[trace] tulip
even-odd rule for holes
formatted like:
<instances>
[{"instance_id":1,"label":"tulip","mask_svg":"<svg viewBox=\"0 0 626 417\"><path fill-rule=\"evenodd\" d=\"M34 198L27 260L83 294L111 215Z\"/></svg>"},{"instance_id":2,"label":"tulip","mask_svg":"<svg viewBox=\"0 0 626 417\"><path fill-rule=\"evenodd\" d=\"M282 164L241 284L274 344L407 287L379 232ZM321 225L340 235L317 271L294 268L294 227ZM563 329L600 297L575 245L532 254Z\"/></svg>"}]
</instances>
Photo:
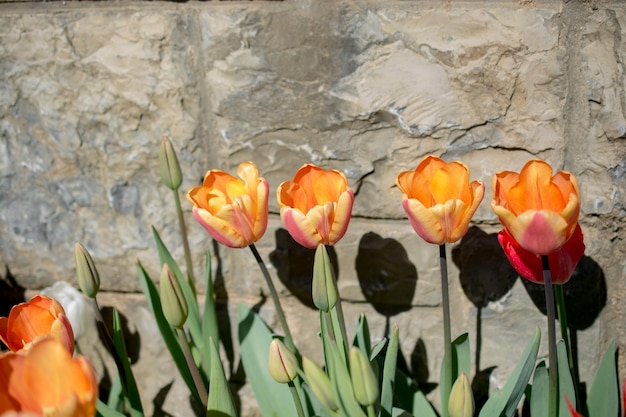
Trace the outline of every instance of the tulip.
<instances>
[{"instance_id":1,"label":"tulip","mask_svg":"<svg viewBox=\"0 0 626 417\"><path fill-rule=\"evenodd\" d=\"M350 218L354 200L354 194L348 183L344 174L336 170L326 170L311 164L306 164L299 169L292 180L283 182L277 189L277 196L281 218L287 230L296 241L303 246L312 249L316 248L319 244L333 245L341 239L346 232Z\"/></svg>"},{"instance_id":2,"label":"tulip","mask_svg":"<svg viewBox=\"0 0 626 417\"><path fill-rule=\"evenodd\" d=\"M182 182L182 174L178 159L177 158L176 153L170 140L165 135L161 139L158 153L159 167L162 183L172 190L177 190L180 186Z\"/></svg>"},{"instance_id":3,"label":"tulip","mask_svg":"<svg viewBox=\"0 0 626 417\"><path fill-rule=\"evenodd\" d=\"M555 284L563 284L569 281L576 266L584 254L585 247L583 241L583 237L580 226L577 225L573 235L560 249L547 255L550 267L552 282ZM502 230L498 236L498 240L511 264L521 277L533 282L543 284L544 282L543 268L541 256L526 250L520 246L518 242L510 236L506 230Z\"/></svg>"},{"instance_id":4,"label":"tulip","mask_svg":"<svg viewBox=\"0 0 626 417\"><path fill-rule=\"evenodd\" d=\"M469 171L466 165L458 161L448 163L433 155L424 158L418 165L415 170L402 172L397 176L396 183L403 194L403 206L414 229L420 237L429 243L440 245L447 243L454 243L464 236L468 229L470 221L483 198L485 188L483 183L479 181L469 182Z\"/></svg>"},{"instance_id":5,"label":"tulip","mask_svg":"<svg viewBox=\"0 0 626 417\"><path fill-rule=\"evenodd\" d=\"M0 317L0 338L11 351L18 351L22 349L28 349L34 341L48 334L61 341L71 354L74 350L74 336L71 324L61 304L52 298L36 294L28 303L20 303L12 308L8 317Z\"/></svg>"},{"instance_id":6,"label":"tulip","mask_svg":"<svg viewBox=\"0 0 626 417\"><path fill-rule=\"evenodd\" d=\"M448 411L450 417L472 417L474 413L475 404L470 384L468 378L464 372L461 373L453 385L450 393Z\"/></svg>"},{"instance_id":7,"label":"tulip","mask_svg":"<svg viewBox=\"0 0 626 417\"><path fill-rule=\"evenodd\" d=\"M195 187L189 191L187 198L194 205L193 214L196 219L216 241L232 248L243 248L259 240L266 231L268 218L268 204L269 186L267 180L260 177L256 166L251 162L244 162L239 165L237 172L240 180L225 172L218 170L211 170L207 172L202 186Z\"/></svg>"},{"instance_id":8,"label":"tulip","mask_svg":"<svg viewBox=\"0 0 626 417\"><path fill-rule=\"evenodd\" d=\"M269 365L269 372L273 379L280 383L288 383L294 380L297 375L299 365L296 356L285 346L283 342L278 339L273 339L269 348L269 357L268 361Z\"/></svg>"},{"instance_id":9,"label":"tulip","mask_svg":"<svg viewBox=\"0 0 626 417\"><path fill-rule=\"evenodd\" d=\"M160 276L160 299L164 315L169 324L176 328L182 328L188 316L188 305L181 287L180 283L168 264L164 264Z\"/></svg>"},{"instance_id":10,"label":"tulip","mask_svg":"<svg viewBox=\"0 0 626 417\"><path fill-rule=\"evenodd\" d=\"M363 352L358 347L353 346L350 351L350 363L351 379L355 397L360 405L369 406L375 404L379 397L379 392L378 379L369 360Z\"/></svg>"},{"instance_id":11,"label":"tulip","mask_svg":"<svg viewBox=\"0 0 626 417\"><path fill-rule=\"evenodd\" d=\"M29 416L33 414L44 416L67 417L91 417L95 415L95 405L98 393L97 379L94 371L88 360L80 355L74 358L62 343L52 337L45 337L35 341L30 349L17 353L9 352L0 356L0 389L0 414L12 416Z\"/></svg>"},{"instance_id":12,"label":"tulip","mask_svg":"<svg viewBox=\"0 0 626 417\"><path fill-rule=\"evenodd\" d=\"M338 292L332 264L325 245L319 245L316 250L314 259L312 283L312 298L315 305L320 311L329 312L336 304L338 300Z\"/></svg>"},{"instance_id":13,"label":"tulip","mask_svg":"<svg viewBox=\"0 0 626 417\"><path fill-rule=\"evenodd\" d=\"M77 278L79 287L84 294L91 298L95 298L100 288L100 281L99 274L95 266L95 264L90 254L82 244L76 242L75 247L75 258Z\"/></svg>"},{"instance_id":14,"label":"tulip","mask_svg":"<svg viewBox=\"0 0 626 417\"><path fill-rule=\"evenodd\" d=\"M331 411L336 411L339 407L334 395L331 382L328 376L317 364L305 357L302 360L303 371L305 375L305 379L318 401L327 409Z\"/></svg>"},{"instance_id":15,"label":"tulip","mask_svg":"<svg viewBox=\"0 0 626 417\"><path fill-rule=\"evenodd\" d=\"M579 189L576 177L566 171L559 171L553 177L551 165L540 160L531 160L525 164L520 173L505 171L496 173L493 178L494 197L491 206L509 234L524 249L538 255L547 255L558 250L571 238L575 231L580 210Z\"/></svg>"}]
</instances>

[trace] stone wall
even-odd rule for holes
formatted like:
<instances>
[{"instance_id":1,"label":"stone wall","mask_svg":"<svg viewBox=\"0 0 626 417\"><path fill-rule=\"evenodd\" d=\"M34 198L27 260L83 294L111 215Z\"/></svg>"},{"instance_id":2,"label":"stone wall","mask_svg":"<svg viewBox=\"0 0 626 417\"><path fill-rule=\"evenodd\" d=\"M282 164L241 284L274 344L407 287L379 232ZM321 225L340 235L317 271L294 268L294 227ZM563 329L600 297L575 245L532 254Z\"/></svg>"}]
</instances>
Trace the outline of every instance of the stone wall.
<instances>
[{"instance_id":1,"label":"stone wall","mask_svg":"<svg viewBox=\"0 0 626 417\"><path fill-rule=\"evenodd\" d=\"M150 225L154 225L182 263L183 256L171 193L159 183L156 148L160 137L168 134L178 151L185 175L184 191L197 184L210 167L233 171L242 160L253 160L270 183L272 196L279 183L290 178L307 161L345 172L356 194L353 218L346 237L336 247L340 288L350 325L365 311L378 339L390 323L399 323L402 353L424 385L437 382L442 356L438 249L421 241L404 216L394 178L400 171L414 168L423 156L434 153L448 160L460 159L470 167L472 179L484 180L488 190L467 239L448 248L453 302L453 335L469 330L478 372L492 368L491 388L502 384L536 326L545 330L545 318L533 301L544 291L513 276L493 239L500 226L490 208L492 174L503 169L519 170L528 159L539 157L578 176L582 197L581 225L585 236L586 258L567 288L582 380L589 382L608 343L615 337L620 347L626 346L624 307L626 296L625 198L626 194L626 95L624 77L626 54L626 10L622 2L585 1L332 1L295 0L280 2L138 3L132 2L0 3L0 274L4 279L2 308L8 308L11 285L30 294L61 279L74 283L73 244L79 240L92 252L102 277L102 305L120 308L138 351L134 367L141 382L147 409L156 407L174 415L189 415L184 386L176 379L140 291L134 268L138 259L155 278L159 269ZM305 353L319 358L319 341L310 324L317 314L307 306L307 258L284 235L273 197L269 230L258 246L276 279L298 343ZM215 246L190 215L186 218L198 276L203 271L203 253L209 249L220 268L220 300L236 338L236 305L259 303L267 292L250 252ZM244 416L256 415L249 388L234 376ZM277 327L270 300L261 305L262 316ZM102 360L96 348L85 349L101 372ZM227 348L233 369L237 364L236 349ZM626 355L619 355L621 375L626 375ZM94 346L93 333L83 345Z\"/></svg>"}]
</instances>

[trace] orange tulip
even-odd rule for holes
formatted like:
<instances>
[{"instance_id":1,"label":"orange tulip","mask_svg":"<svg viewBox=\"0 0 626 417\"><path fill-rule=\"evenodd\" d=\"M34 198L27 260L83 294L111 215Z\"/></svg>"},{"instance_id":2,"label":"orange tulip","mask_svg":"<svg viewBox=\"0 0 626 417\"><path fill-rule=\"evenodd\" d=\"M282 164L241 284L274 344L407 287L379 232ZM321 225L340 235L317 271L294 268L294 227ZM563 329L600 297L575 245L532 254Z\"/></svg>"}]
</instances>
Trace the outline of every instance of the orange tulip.
<instances>
[{"instance_id":1,"label":"orange tulip","mask_svg":"<svg viewBox=\"0 0 626 417\"><path fill-rule=\"evenodd\" d=\"M18 351L29 347L34 341L43 336L50 335L62 342L71 354L74 350L74 336L72 328L63 308L56 300L42 295L35 295L28 303L20 303L12 308L8 317L0 317L0 340L12 351Z\"/></svg>"},{"instance_id":2,"label":"orange tulip","mask_svg":"<svg viewBox=\"0 0 626 417\"><path fill-rule=\"evenodd\" d=\"M420 237L429 243L440 245L446 243L454 243L466 234L471 219L483 198L485 188L483 183L479 181L469 182L469 171L466 165L458 161L448 163L433 155L424 158L418 165L415 170L402 172L397 176L396 183L403 193L403 206L414 229Z\"/></svg>"},{"instance_id":3,"label":"orange tulip","mask_svg":"<svg viewBox=\"0 0 626 417\"><path fill-rule=\"evenodd\" d=\"M302 246L313 249L320 244L333 245L343 237L348 227L354 200L354 194L348 183L344 174L336 170L325 170L312 164L306 164L299 169L292 180L283 182L277 189L277 196L282 221L290 234Z\"/></svg>"},{"instance_id":4,"label":"orange tulip","mask_svg":"<svg viewBox=\"0 0 626 417\"><path fill-rule=\"evenodd\" d=\"M269 186L267 180L260 177L256 166L251 162L240 163L236 173L241 179L236 178L226 172L218 170L211 170L207 172L202 186L196 187L190 190L187 196L189 201L194 205L193 212L196 219L215 240L229 247L242 248L259 240L266 231L268 219L268 204Z\"/></svg>"},{"instance_id":5,"label":"orange tulip","mask_svg":"<svg viewBox=\"0 0 626 417\"><path fill-rule=\"evenodd\" d=\"M95 415L95 405L98 393L97 381L94 370L86 358L80 355L74 358L61 342L49 336L36 340L30 349L18 352L8 352L0 356L0 415L27 416L34 414L44 416L67 417L91 417Z\"/></svg>"},{"instance_id":6,"label":"orange tulip","mask_svg":"<svg viewBox=\"0 0 626 417\"><path fill-rule=\"evenodd\" d=\"M568 172L560 171L553 176L551 166L542 160L531 160L525 164L520 173L505 171L496 173L493 178L494 199L491 204L493 209L509 234L526 250L538 255L547 255L558 250L568 241L575 231L580 211L579 190L576 178Z\"/></svg>"}]
</instances>

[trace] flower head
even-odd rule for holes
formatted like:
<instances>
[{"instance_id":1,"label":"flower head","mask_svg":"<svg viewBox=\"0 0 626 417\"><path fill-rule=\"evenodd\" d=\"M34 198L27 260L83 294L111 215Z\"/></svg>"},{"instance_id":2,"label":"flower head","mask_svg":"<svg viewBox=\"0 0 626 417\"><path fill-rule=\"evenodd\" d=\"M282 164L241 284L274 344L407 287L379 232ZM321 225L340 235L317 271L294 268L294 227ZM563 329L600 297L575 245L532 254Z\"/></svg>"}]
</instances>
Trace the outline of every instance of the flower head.
<instances>
[{"instance_id":1,"label":"flower head","mask_svg":"<svg viewBox=\"0 0 626 417\"><path fill-rule=\"evenodd\" d=\"M0 317L0 338L12 352L29 348L33 342L42 337L50 335L59 340L71 354L74 350L74 336L71 324L61 304L54 299L41 295L36 295L30 301L16 305L11 310L8 317Z\"/></svg>"},{"instance_id":2,"label":"flower head","mask_svg":"<svg viewBox=\"0 0 626 417\"><path fill-rule=\"evenodd\" d=\"M95 415L95 405L98 393L98 387L95 373L91 365L85 357L79 355L74 358L62 343L50 336L36 340L30 349L16 353L8 352L0 355L0 392L0 415L27 416L34 414L44 416L67 417L91 417Z\"/></svg>"},{"instance_id":3,"label":"flower head","mask_svg":"<svg viewBox=\"0 0 626 417\"><path fill-rule=\"evenodd\" d=\"M580 210L579 190L576 178L568 172L560 171L553 176L551 166L542 160L531 160L525 164L520 173L505 171L496 173L493 178L493 188L494 196L491 204L493 209L509 234L524 249L538 255L547 255L558 250L568 241L575 231Z\"/></svg>"},{"instance_id":4,"label":"flower head","mask_svg":"<svg viewBox=\"0 0 626 417\"><path fill-rule=\"evenodd\" d=\"M397 177L396 182L403 194L403 206L413 227L420 237L429 243L435 244L454 243L464 236L468 229L470 221L483 198L485 188L483 183L479 181L469 182L469 171L466 165L458 161L448 163L433 155L424 158L418 165L414 171L401 172Z\"/></svg>"},{"instance_id":5,"label":"flower head","mask_svg":"<svg viewBox=\"0 0 626 417\"><path fill-rule=\"evenodd\" d=\"M193 212L195 218L215 240L227 246L235 248L243 248L260 239L266 231L268 218L268 204L269 186L267 180L260 177L256 166L251 162L245 162L240 164L237 170L238 179L223 171L217 170L211 170L207 172L202 186L195 187L189 191L187 198L194 205Z\"/></svg>"},{"instance_id":6,"label":"flower head","mask_svg":"<svg viewBox=\"0 0 626 417\"><path fill-rule=\"evenodd\" d=\"M277 196L282 221L290 234L302 246L313 249L320 244L333 245L343 237L347 229L354 201L354 194L348 183L344 174L336 170L326 170L311 164L306 164L299 169L292 180L283 182L277 189Z\"/></svg>"}]
</instances>

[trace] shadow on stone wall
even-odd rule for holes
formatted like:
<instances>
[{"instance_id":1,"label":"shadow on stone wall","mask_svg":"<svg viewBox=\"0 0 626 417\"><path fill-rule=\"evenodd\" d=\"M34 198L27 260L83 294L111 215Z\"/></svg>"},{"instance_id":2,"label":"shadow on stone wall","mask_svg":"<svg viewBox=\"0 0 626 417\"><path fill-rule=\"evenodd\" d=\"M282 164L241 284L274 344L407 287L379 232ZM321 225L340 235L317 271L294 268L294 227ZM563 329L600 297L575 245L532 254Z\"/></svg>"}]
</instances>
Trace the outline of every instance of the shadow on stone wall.
<instances>
[{"instance_id":1,"label":"shadow on stone wall","mask_svg":"<svg viewBox=\"0 0 626 417\"><path fill-rule=\"evenodd\" d=\"M0 317L8 317L11 309L14 305L25 302L25 293L26 289L18 284L7 265L5 268L5 272L4 276L0 275ZM0 350L5 350L6 348L3 343L0 343Z\"/></svg>"}]
</instances>

